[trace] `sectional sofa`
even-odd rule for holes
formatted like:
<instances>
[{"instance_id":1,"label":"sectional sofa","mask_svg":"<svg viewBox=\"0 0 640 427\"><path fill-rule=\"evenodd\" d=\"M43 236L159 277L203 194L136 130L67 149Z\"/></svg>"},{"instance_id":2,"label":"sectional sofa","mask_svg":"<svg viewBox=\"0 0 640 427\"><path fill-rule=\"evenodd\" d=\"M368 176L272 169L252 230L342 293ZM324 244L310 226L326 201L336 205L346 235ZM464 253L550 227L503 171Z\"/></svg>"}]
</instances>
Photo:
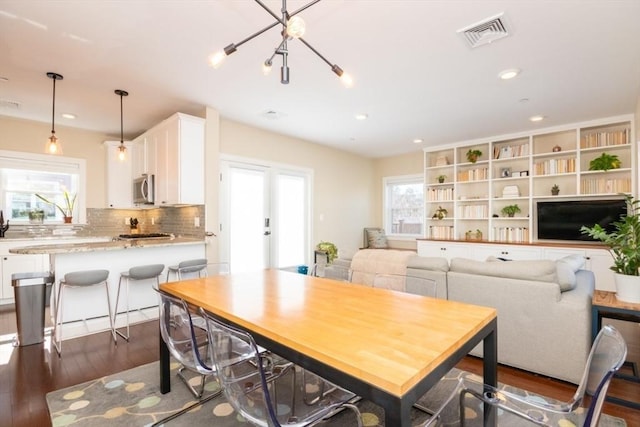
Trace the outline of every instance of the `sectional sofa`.
<instances>
[{"instance_id":1,"label":"sectional sofa","mask_svg":"<svg viewBox=\"0 0 640 427\"><path fill-rule=\"evenodd\" d=\"M411 251L402 251L387 249L362 249L351 258L339 258L333 262L340 266L348 266L352 271L352 282L371 286L376 273L403 274L433 279L436 283L436 296L440 298L493 307L498 310L498 355L500 363L577 384L580 380L591 346L591 301L595 286L593 273L583 269L585 259L576 255L557 260L507 261L491 258L484 262L454 257L450 262L440 257L422 257ZM482 349L480 345L472 351L473 355L482 356Z\"/></svg>"}]
</instances>

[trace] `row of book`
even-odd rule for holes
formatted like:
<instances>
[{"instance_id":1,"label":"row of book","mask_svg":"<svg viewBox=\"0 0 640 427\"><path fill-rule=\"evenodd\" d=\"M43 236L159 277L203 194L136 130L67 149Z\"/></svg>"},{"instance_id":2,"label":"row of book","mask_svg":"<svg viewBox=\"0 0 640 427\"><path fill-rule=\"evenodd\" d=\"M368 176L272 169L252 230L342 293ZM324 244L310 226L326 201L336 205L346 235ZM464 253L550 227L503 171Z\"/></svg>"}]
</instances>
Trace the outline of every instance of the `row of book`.
<instances>
[{"instance_id":1,"label":"row of book","mask_svg":"<svg viewBox=\"0 0 640 427\"><path fill-rule=\"evenodd\" d=\"M496 159L514 158L518 157L527 156L529 153L529 143L516 145L506 146L494 146L493 154L493 158Z\"/></svg>"},{"instance_id":2,"label":"row of book","mask_svg":"<svg viewBox=\"0 0 640 427\"><path fill-rule=\"evenodd\" d=\"M623 130L604 132L597 132L581 135L581 148L593 148L628 144L630 139L630 129L628 128Z\"/></svg>"},{"instance_id":3,"label":"row of book","mask_svg":"<svg viewBox=\"0 0 640 427\"><path fill-rule=\"evenodd\" d=\"M576 172L576 158L568 158L566 159L550 159L540 162L536 162L534 165L534 171L535 175L545 175L567 173L572 173Z\"/></svg>"},{"instance_id":4,"label":"row of book","mask_svg":"<svg viewBox=\"0 0 640 427\"><path fill-rule=\"evenodd\" d=\"M529 229L526 227L494 227L493 231L494 235L493 237L495 241L510 242L529 242Z\"/></svg>"},{"instance_id":5,"label":"row of book","mask_svg":"<svg viewBox=\"0 0 640 427\"><path fill-rule=\"evenodd\" d=\"M473 169L457 172L457 181L470 181L487 180L489 176L488 168L476 168L478 169Z\"/></svg>"},{"instance_id":6,"label":"row of book","mask_svg":"<svg viewBox=\"0 0 640 427\"><path fill-rule=\"evenodd\" d=\"M454 187L449 187L443 188L439 187L437 188L427 188L426 193L426 201L452 201L454 198Z\"/></svg>"},{"instance_id":7,"label":"row of book","mask_svg":"<svg viewBox=\"0 0 640 427\"><path fill-rule=\"evenodd\" d=\"M616 193L631 193L631 178L615 178L611 179L601 178L593 179L595 178L590 178L581 180L581 190L582 194L593 194Z\"/></svg>"},{"instance_id":8,"label":"row of book","mask_svg":"<svg viewBox=\"0 0 640 427\"><path fill-rule=\"evenodd\" d=\"M429 237L433 239L455 239L454 230L454 226L429 226Z\"/></svg>"},{"instance_id":9,"label":"row of book","mask_svg":"<svg viewBox=\"0 0 640 427\"><path fill-rule=\"evenodd\" d=\"M481 219L488 218L488 205L480 204L478 205L469 205L457 206L456 211L456 217L463 219Z\"/></svg>"}]
</instances>

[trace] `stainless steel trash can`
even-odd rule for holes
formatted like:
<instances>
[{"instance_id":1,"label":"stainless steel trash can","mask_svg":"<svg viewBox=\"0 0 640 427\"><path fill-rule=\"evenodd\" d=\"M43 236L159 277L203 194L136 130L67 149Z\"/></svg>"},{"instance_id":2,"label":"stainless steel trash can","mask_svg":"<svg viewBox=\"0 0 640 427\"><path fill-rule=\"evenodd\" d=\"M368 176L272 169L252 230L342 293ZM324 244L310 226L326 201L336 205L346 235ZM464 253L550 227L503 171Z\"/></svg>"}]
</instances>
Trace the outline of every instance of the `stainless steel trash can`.
<instances>
[{"instance_id":1,"label":"stainless steel trash can","mask_svg":"<svg viewBox=\"0 0 640 427\"><path fill-rule=\"evenodd\" d=\"M12 285L14 288L14 292L16 308L17 332L17 340L19 346L25 346L40 343L44 341L44 326L45 304L47 289L54 281L54 277L52 273L46 272L32 272L28 273L18 273L12 275Z\"/></svg>"}]
</instances>

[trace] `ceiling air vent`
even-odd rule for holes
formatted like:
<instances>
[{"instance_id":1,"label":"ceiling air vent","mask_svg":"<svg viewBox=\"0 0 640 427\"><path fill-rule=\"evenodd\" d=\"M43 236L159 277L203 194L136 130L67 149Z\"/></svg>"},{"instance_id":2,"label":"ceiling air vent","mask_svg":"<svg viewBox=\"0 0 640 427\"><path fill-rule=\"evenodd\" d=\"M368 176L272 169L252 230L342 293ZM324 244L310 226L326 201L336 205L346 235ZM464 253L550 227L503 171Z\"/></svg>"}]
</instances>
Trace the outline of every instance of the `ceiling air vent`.
<instances>
[{"instance_id":1,"label":"ceiling air vent","mask_svg":"<svg viewBox=\"0 0 640 427\"><path fill-rule=\"evenodd\" d=\"M494 41L500 39L509 35L509 33L502 13L495 16L461 29L456 32L461 34L471 47L474 48Z\"/></svg>"},{"instance_id":2,"label":"ceiling air vent","mask_svg":"<svg viewBox=\"0 0 640 427\"><path fill-rule=\"evenodd\" d=\"M19 102L5 99L0 99L0 108L5 109L17 110L21 107Z\"/></svg>"}]
</instances>

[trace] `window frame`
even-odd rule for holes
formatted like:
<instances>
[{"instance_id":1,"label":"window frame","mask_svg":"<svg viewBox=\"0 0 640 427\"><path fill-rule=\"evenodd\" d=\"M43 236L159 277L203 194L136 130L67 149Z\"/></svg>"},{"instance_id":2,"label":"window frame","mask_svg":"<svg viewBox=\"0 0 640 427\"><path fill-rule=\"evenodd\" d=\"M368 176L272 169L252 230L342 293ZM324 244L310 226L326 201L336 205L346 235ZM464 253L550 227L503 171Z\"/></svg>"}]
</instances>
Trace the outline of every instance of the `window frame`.
<instances>
[{"instance_id":1,"label":"window frame","mask_svg":"<svg viewBox=\"0 0 640 427\"><path fill-rule=\"evenodd\" d=\"M411 174L409 175L391 176L383 177L383 196L382 200L383 218L383 225L386 235L399 239L411 239L424 237L425 230L424 205L424 174ZM418 184L422 187L423 193L422 198L421 211L422 229L420 233L394 233L391 220L391 205L389 207L391 186L402 184Z\"/></svg>"},{"instance_id":2,"label":"window frame","mask_svg":"<svg viewBox=\"0 0 640 427\"><path fill-rule=\"evenodd\" d=\"M20 169L49 172L74 174L78 174L78 185L76 203L77 218L74 218L74 224L86 224L86 159L61 156L56 156L41 154L4 150L0 150L0 169ZM6 189L0 187L0 209L6 212L10 208L5 205L6 199L5 195ZM31 223L27 220L11 220L13 225L28 225ZM57 221L45 220L44 225L54 225L63 224L63 221Z\"/></svg>"}]
</instances>

